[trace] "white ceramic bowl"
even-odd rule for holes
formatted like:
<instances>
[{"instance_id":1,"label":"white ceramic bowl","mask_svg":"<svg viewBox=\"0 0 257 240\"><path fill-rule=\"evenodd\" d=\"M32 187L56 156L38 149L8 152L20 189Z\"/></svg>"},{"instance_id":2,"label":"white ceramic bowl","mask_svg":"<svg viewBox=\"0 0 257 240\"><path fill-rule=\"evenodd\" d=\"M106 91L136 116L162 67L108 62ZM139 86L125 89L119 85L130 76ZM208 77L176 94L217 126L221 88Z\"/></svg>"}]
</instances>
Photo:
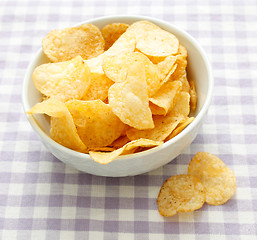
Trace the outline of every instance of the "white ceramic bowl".
<instances>
[{"instance_id":1,"label":"white ceramic bowl","mask_svg":"<svg viewBox=\"0 0 257 240\"><path fill-rule=\"evenodd\" d=\"M213 79L209 62L204 51L194 38L178 27L166 22L153 18L141 16L109 16L86 21L83 23L91 23L96 25L100 28L107 24L114 22L124 22L130 24L136 21L143 20L148 20L154 23L177 36L179 40L188 50L188 67L187 69L189 76L195 80L198 97L198 103L195 120L174 138L160 146L146 151L129 155L120 156L112 162L106 165L102 165L92 160L88 154L79 153L62 146L54 141L49 136L49 121L42 113L35 116L27 115L29 122L47 149L56 157L63 162L81 171L96 175L116 177L136 175L148 172L164 165L168 163L179 155L194 140L206 114L211 101L213 86ZM23 85L23 104L25 112L37 103L41 101L41 95L34 86L31 78L33 70L39 65L49 61L40 49L32 60L27 70Z\"/></svg>"}]
</instances>

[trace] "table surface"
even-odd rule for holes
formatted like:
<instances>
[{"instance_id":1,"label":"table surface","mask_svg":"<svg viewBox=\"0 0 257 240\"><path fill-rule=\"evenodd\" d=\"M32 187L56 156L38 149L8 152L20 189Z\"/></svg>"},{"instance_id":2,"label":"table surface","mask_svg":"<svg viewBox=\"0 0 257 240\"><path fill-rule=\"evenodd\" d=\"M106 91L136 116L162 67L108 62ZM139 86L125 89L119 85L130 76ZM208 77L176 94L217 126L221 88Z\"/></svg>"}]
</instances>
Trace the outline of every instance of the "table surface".
<instances>
[{"instance_id":1,"label":"table surface","mask_svg":"<svg viewBox=\"0 0 257 240\"><path fill-rule=\"evenodd\" d=\"M165 0L151 1L145 0L119 1L89 0L85 1L1 0L0 7L0 148L0 239L113 239L234 239L257 239L257 72L257 1L228 0L210 1L205 0L189 1L181 0L171 1ZM165 166L143 175L133 177L117 178L99 177L80 172L67 166L51 155L41 143L30 126L22 109L21 98L22 83L27 66L40 45L42 38L49 30L67 27L84 20L114 14L134 14L150 16L171 22L183 28L199 41L207 53L212 65L215 82L214 97L207 117L196 139L180 156ZM172 175L185 173L189 162L197 151L206 151L219 156L236 174L238 188L236 194L225 205L219 206L204 205L201 209L194 212L179 214L169 218L164 218L159 215L156 203L158 192L164 180Z\"/></svg>"}]
</instances>

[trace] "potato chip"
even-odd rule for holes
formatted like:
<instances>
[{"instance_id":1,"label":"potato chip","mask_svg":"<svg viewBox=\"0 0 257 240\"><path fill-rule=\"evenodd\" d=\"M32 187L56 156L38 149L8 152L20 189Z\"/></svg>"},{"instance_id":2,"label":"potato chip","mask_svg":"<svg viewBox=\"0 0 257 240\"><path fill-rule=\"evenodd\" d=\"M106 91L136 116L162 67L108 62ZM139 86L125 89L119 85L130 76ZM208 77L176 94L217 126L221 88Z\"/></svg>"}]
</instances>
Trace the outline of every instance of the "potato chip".
<instances>
[{"instance_id":1,"label":"potato chip","mask_svg":"<svg viewBox=\"0 0 257 240\"><path fill-rule=\"evenodd\" d=\"M190 117L190 118L187 117L186 119L181 121L178 125L172 132L165 140L166 141L170 140L171 139L177 135L184 130L185 127L191 123L194 119L194 117Z\"/></svg>"},{"instance_id":2,"label":"potato chip","mask_svg":"<svg viewBox=\"0 0 257 240\"><path fill-rule=\"evenodd\" d=\"M43 38L42 43L42 47L44 52L52 62L60 62L70 60L75 57L79 55L84 59L88 59L99 55L104 52L104 40L100 31L95 25L89 24L84 24L77 27L72 27L61 30L54 30L50 32Z\"/></svg>"},{"instance_id":3,"label":"potato chip","mask_svg":"<svg viewBox=\"0 0 257 240\"><path fill-rule=\"evenodd\" d=\"M155 24L149 21L145 20L140 20L142 21L137 21L130 25L128 29L127 28L127 32L131 32L136 33L134 34L138 37L136 38L140 38L142 33L147 31L151 31L155 29L160 29L158 28L160 27Z\"/></svg>"},{"instance_id":4,"label":"potato chip","mask_svg":"<svg viewBox=\"0 0 257 240\"><path fill-rule=\"evenodd\" d=\"M48 97L54 97L62 101L66 101L70 99L81 99L88 89L90 84L90 71L86 63L85 64L80 56L77 57L69 61L58 63L51 63L43 64L37 67L34 71L32 77L35 87L43 94Z\"/></svg>"},{"instance_id":5,"label":"potato chip","mask_svg":"<svg viewBox=\"0 0 257 240\"><path fill-rule=\"evenodd\" d=\"M181 44L179 44L178 53L176 54L180 55L186 59L188 54L187 53L187 49Z\"/></svg>"},{"instance_id":6,"label":"potato chip","mask_svg":"<svg viewBox=\"0 0 257 240\"><path fill-rule=\"evenodd\" d=\"M160 73L160 76L162 83L164 80L170 72L172 69L172 68L175 64L177 57L172 55L168 56L162 61L157 64L158 69Z\"/></svg>"},{"instance_id":7,"label":"potato chip","mask_svg":"<svg viewBox=\"0 0 257 240\"><path fill-rule=\"evenodd\" d=\"M28 111L27 110L27 114L45 114L49 116L56 117L65 117L66 113L66 109L65 105L61 102L53 98L49 98L51 99L46 99L46 100L36 104Z\"/></svg>"},{"instance_id":8,"label":"potato chip","mask_svg":"<svg viewBox=\"0 0 257 240\"><path fill-rule=\"evenodd\" d=\"M141 52L149 56L165 57L166 56L177 53L179 45L179 42L177 38L172 34L160 28L156 25L147 21L138 21L130 26L127 30L127 32L132 32L136 33L136 48Z\"/></svg>"},{"instance_id":9,"label":"potato chip","mask_svg":"<svg viewBox=\"0 0 257 240\"><path fill-rule=\"evenodd\" d=\"M113 113L109 105L104 103L100 100L86 101L76 100L72 100L65 103L72 116L77 129L79 135L84 144L89 148L102 147L110 145L113 141L120 137L125 127L124 123L122 123L118 117Z\"/></svg>"},{"instance_id":10,"label":"potato chip","mask_svg":"<svg viewBox=\"0 0 257 240\"><path fill-rule=\"evenodd\" d=\"M108 95L108 91L110 87L113 83L104 73L102 66L103 62L103 59L107 56L113 56L121 54L125 54L131 52L133 52L135 48L135 38L133 34L131 35L124 33L107 51L95 58L90 59L85 61L88 65L90 69L91 73L90 75L91 79L91 84L88 90L84 95L82 99L85 100L91 100L100 99L104 101L107 97Z\"/></svg>"},{"instance_id":11,"label":"potato chip","mask_svg":"<svg viewBox=\"0 0 257 240\"><path fill-rule=\"evenodd\" d=\"M166 115L170 109L172 109L175 105L176 101L175 103L176 98L179 94L181 90L182 85L181 82L177 81L172 81L174 82L168 82L162 85L162 86L155 95L150 98L149 101L161 108L163 108L164 112L164 115Z\"/></svg>"},{"instance_id":12,"label":"potato chip","mask_svg":"<svg viewBox=\"0 0 257 240\"><path fill-rule=\"evenodd\" d=\"M161 29L155 29L155 30L144 32L144 34L138 39L137 40L136 48L142 52L143 53L149 56L166 56L177 53L178 49L179 42L177 38L172 34L168 32Z\"/></svg>"},{"instance_id":13,"label":"potato chip","mask_svg":"<svg viewBox=\"0 0 257 240\"><path fill-rule=\"evenodd\" d=\"M71 149L82 152L86 152L86 147L80 138L78 134L72 117L70 113L64 103L59 101L51 98L43 102L38 103L26 113L31 114L36 114L43 113L48 115L52 117L51 120L51 124L50 135L53 140L62 145Z\"/></svg>"},{"instance_id":14,"label":"potato chip","mask_svg":"<svg viewBox=\"0 0 257 240\"><path fill-rule=\"evenodd\" d=\"M149 107L153 115L166 115L165 109L158 106L154 104L150 101L149 102Z\"/></svg>"},{"instance_id":15,"label":"potato chip","mask_svg":"<svg viewBox=\"0 0 257 240\"><path fill-rule=\"evenodd\" d=\"M107 99L108 98L108 94L109 88L113 85L113 81L112 81L102 73L92 72L90 74L91 83L88 89L84 95L83 94L82 100L95 100L99 99L103 101Z\"/></svg>"},{"instance_id":16,"label":"potato chip","mask_svg":"<svg viewBox=\"0 0 257 240\"><path fill-rule=\"evenodd\" d=\"M195 84L193 79L191 79L189 80L190 90L190 106L192 111L195 111L197 106L197 95L195 87Z\"/></svg>"},{"instance_id":17,"label":"potato chip","mask_svg":"<svg viewBox=\"0 0 257 240\"><path fill-rule=\"evenodd\" d=\"M126 135L124 136L122 136L117 139L112 143L109 145L111 146L117 149L117 148L121 148L122 147L126 144L131 141Z\"/></svg>"},{"instance_id":18,"label":"potato chip","mask_svg":"<svg viewBox=\"0 0 257 240\"><path fill-rule=\"evenodd\" d=\"M112 23L103 27L101 30L102 35L105 41L105 50L108 50L119 37L126 31L129 26L128 24L124 23Z\"/></svg>"},{"instance_id":19,"label":"potato chip","mask_svg":"<svg viewBox=\"0 0 257 240\"><path fill-rule=\"evenodd\" d=\"M188 212L193 211L202 207L205 201L205 195L204 188L201 182L197 177L188 175L181 174L181 175L172 176L165 181L161 188L157 199L158 209L160 214L165 217L169 217L174 215L180 212Z\"/></svg>"},{"instance_id":20,"label":"potato chip","mask_svg":"<svg viewBox=\"0 0 257 240\"><path fill-rule=\"evenodd\" d=\"M149 106L149 101L147 93L147 85L146 81L144 64L141 62L134 62L128 70L127 79L123 82L118 82L112 85L109 89L108 99L113 112L120 118L122 122L131 126L138 129L148 129L154 127L152 116Z\"/></svg>"},{"instance_id":21,"label":"potato chip","mask_svg":"<svg viewBox=\"0 0 257 240\"><path fill-rule=\"evenodd\" d=\"M104 54L106 56L114 56L116 55L129 53L134 51L136 46L136 37L134 33L125 31L119 38Z\"/></svg>"},{"instance_id":22,"label":"potato chip","mask_svg":"<svg viewBox=\"0 0 257 240\"><path fill-rule=\"evenodd\" d=\"M184 75L178 78L176 78L177 81L180 81L182 83L182 87L181 91L184 91L190 93L190 87L189 83L187 79L186 72ZM175 79L172 75L171 77L173 77L171 78L175 80Z\"/></svg>"},{"instance_id":23,"label":"potato chip","mask_svg":"<svg viewBox=\"0 0 257 240\"><path fill-rule=\"evenodd\" d=\"M89 67L91 72L91 73L95 73L104 75L103 69L102 66L104 58L110 56L120 55L130 53L134 51L135 49L136 40L134 35L133 33L129 34L125 32L126 33L122 34L120 38L106 51L102 54L94 58L93 58L86 60L85 61Z\"/></svg>"},{"instance_id":24,"label":"potato chip","mask_svg":"<svg viewBox=\"0 0 257 240\"><path fill-rule=\"evenodd\" d=\"M172 74L173 74L177 67L177 64L174 64L171 69L167 76L165 78L162 82L162 84L163 84L169 81L175 81L177 80L172 78ZM183 82L182 84L182 91L183 89Z\"/></svg>"},{"instance_id":25,"label":"potato chip","mask_svg":"<svg viewBox=\"0 0 257 240\"><path fill-rule=\"evenodd\" d=\"M178 79L185 75L186 73L187 60L186 59L183 55L177 55L176 63L177 65L176 69L173 74L172 77L172 78L177 80Z\"/></svg>"},{"instance_id":26,"label":"potato chip","mask_svg":"<svg viewBox=\"0 0 257 240\"><path fill-rule=\"evenodd\" d=\"M133 53L124 54L122 55L118 55L110 57L106 57L103 62L103 69L106 75L111 79L116 82L121 82L125 80L127 75L128 70L131 65L132 64L137 61L144 63L145 69L146 80L148 88L148 95L151 96L159 89L161 85L160 80L160 76L158 70L158 69L147 57L141 53L137 52L133 52Z\"/></svg>"},{"instance_id":27,"label":"potato chip","mask_svg":"<svg viewBox=\"0 0 257 240\"><path fill-rule=\"evenodd\" d=\"M198 152L191 161L188 168L188 174L193 175L199 178L202 182L206 192L206 203L213 205L219 205L223 204L229 200L234 194L236 190L236 183L235 176L234 172L225 165L225 163L216 156L212 154L204 152Z\"/></svg>"},{"instance_id":28,"label":"potato chip","mask_svg":"<svg viewBox=\"0 0 257 240\"><path fill-rule=\"evenodd\" d=\"M123 146L123 147L113 151L114 152L105 152L89 151L89 153L92 159L97 162L101 164L107 164L111 162L116 158L122 154L124 153L128 154L130 152L134 149L138 147L153 147L161 145L163 142L152 141L147 139L137 139L139 140L132 141Z\"/></svg>"},{"instance_id":29,"label":"potato chip","mask_svg":"<svg viewBox=\"0 0 257 240\"><path fill-rule=\"evenodd\" d=\"M174 107L171 111L173 115L182 115L186 118L189 115L190 111L190 97L189 93L185 92L180 92L177 97L176 100L175 106Z\"/></svg>"},{"instance_id":30,"label":"potato chip","mask_svg":"<svg viewBox=\"0 0 257 240\"><path fill-rule=\"evenodd\" d=\"M130 140L134 140L142 138L149 139L155 141L164 141L176 127L184 118L184 116L180 115L175 116L168 113L166 116L153 116L154 124L155 127L152 129L143 130L139 130L134 128L131 128L127 130L127 135Z\"/></svg>"},{"instance_id":31,"label":"potato chip","mask_svg":"<svg viewBox=\"0 0 257 240\"><path fill-rule=\"evenodd\" d=\"M99 152L97 151L102 152L111 152L115 150L116 150L116 148L108 146L104 146L106 147L98 147L90 148L89 151L90 151Z\"/></svg>"},{"instance_id":32,"label":"potato chip","mask_svg":"<svg viewBox=\"0 0 257 240\"><path fill-rule=\"evenodd\" d=\"M75 57L79 55L84 59L88 59L99 55L104 52L104 40L100 31L95 25L89 24L84 24L77 27L72 27L61 30L54 30L50 32L43 38L42 43L43 50L44 52L52 62L58 62L70 60Z\"/></svg>"}]
</instances>

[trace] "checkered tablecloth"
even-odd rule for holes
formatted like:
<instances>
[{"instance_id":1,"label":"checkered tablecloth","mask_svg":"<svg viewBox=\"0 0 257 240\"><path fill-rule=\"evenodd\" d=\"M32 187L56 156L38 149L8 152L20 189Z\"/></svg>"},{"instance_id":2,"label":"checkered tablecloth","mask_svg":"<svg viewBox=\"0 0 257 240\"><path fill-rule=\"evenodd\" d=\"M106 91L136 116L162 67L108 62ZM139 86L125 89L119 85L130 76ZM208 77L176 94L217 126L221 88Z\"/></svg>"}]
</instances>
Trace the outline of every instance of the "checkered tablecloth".
<instances>
[{"instance_id":1,"label":"checkered tablecloth","mask_svg":"<svg viewBox=\"0 0 257 240\"><path fill-rule=\"evenodd\" d=\"M151 0L130 1L112 0L67 0L63 1L45 0L0 0L0 189L0 239L6 240L19 239L69 239L148 239L190 239L249 240L257 239L257 55L257 0L251 0ZM65 165L49 153L38 139L30 126L22 109L21 98L22 83L27 66L40 45L42 38L49 30L67 27L84 20L114 14L133 14L150 16L171 22L183 28L199 41L205 50L212 64L215 82L215 90L212 104L205 122L194 142L178 157L167 165L149 173L134 177L116 178L99 177L80 172ZM238 189L235 196L223 206L212 206L205 204L201 209L194 212L178 214L170 218L164 218L159 215L156 203L158 192L164 180L174 174L185 173L190 160L197 151L207 151L217 155L236 173Z\"/></svg>"}]
</instances>

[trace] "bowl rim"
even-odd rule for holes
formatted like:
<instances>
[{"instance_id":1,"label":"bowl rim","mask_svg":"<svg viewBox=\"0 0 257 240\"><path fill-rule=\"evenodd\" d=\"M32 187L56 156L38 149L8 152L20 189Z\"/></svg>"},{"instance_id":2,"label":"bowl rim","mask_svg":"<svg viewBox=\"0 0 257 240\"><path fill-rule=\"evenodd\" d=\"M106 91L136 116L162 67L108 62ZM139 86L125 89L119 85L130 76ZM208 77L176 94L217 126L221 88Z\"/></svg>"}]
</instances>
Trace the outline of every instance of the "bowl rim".
<instances>
[{"instance_id":1,"label":"bowl rim","mask_svg":"<svg viewBox=\"0 0 257 240\"><path fill-rule=\"evenodd\" d=\"M150 149L145 151L131 154L118 156L113 162L118 161L124 161L132 159L138 158L152 154L152 152L156 152L168 147L181 139L191 131L195 127L199 124L201 120L205 115L211 103L212 97L213 96L214 82L211 65L207 56L202 46L198 43L196 39L194 38L182 28L169 22L157 18L141 15L108 15L110 16L105 16L94 18L89 19L73 25L74 26L78 26L82 24L89 23L99 22L108 20L112 20L112 22L123 19L126 20L137 21L144 20L151 21L158 25L166 25L179 32L192 43L200 54L203 59L206 66L208 77L209 84L208 85L208 91L206 95L206 99L202 107L199 112L195 117L194 121L193 121L181 132L173 138L159 146ZM24 112L31 126L40 138L47 142L55 148L67 154L84 160L88 160L93 161L89 154L78 152L74 150L68 148L56 142L49 136L45 132L38 124L36 120L33 115L26 114L26 112L30 109L28 99L28 86L30 81L31 75L34 69L34 64L35 62L43 52L42 51L42 47L40 47L30 62L26 70L23 82L22 93L22 103Z\"/></svg>"}]
</instances>

